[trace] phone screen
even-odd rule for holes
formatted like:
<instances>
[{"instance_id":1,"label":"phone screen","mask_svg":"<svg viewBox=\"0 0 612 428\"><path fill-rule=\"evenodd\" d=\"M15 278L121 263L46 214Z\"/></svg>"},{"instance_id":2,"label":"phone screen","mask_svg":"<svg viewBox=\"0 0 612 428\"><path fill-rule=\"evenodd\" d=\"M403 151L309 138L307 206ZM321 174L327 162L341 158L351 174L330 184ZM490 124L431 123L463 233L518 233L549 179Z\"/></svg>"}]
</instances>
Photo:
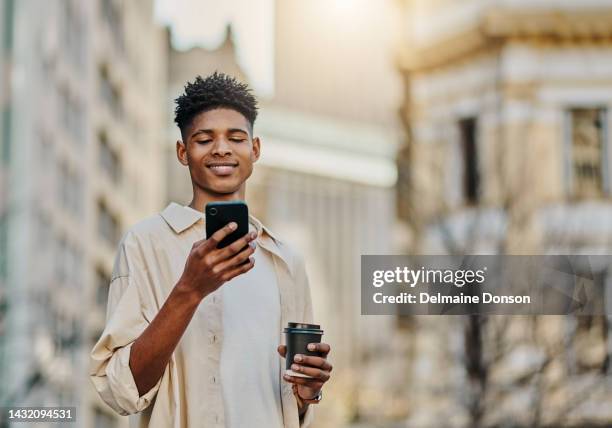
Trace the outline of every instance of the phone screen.
<instances>
[{"instance_id":1,"label":"phone screen","mask_svg":"<svg viewBox=\"0 0 612 428\"><path fill-rule=\"evenodd\" d=\"M237 229L224 238L218 245L217 248L224 248L248 233L248 208L245 202L241 201L229 201L227 202L212 202L207 204L205 210L206 217L205 221L206 225L206 235L207 239L220 229L224 227L230 222L234 222L238 225Z\"/></svg>"}]
</instances>

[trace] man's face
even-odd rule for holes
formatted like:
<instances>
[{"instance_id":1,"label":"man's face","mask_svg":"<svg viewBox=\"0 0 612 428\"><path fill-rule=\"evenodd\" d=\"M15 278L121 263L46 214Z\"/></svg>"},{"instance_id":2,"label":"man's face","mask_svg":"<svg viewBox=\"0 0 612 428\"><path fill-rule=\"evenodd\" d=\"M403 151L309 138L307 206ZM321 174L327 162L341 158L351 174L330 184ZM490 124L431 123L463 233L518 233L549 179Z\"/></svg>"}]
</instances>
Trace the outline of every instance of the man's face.
<instances>
[{"instance_id":1,"label":"man's face","mask_svg":"<svg viewBox=\"0 0 612 428\"><path fill-rule=\"evenodd\" d=\"M241 190L245 182L252 173L253 163L259 158L260 148L259 138L252 138L250 126L246 118L240 113L234 110L226 108L219 108L201 113L194 118L191 126L186 130L183 142L177 142L177 155L181 163L189 167L192 182L200 188L212 194L219 195L233 194Z\"/></svg>"}]
</instances>

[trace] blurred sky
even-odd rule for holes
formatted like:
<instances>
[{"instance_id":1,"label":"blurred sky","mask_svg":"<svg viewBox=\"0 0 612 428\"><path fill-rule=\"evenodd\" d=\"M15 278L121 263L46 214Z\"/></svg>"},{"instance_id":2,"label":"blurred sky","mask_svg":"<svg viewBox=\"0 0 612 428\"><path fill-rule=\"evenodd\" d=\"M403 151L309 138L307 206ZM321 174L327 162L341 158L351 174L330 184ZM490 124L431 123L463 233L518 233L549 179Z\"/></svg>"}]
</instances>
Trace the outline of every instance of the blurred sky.
<instances>
[{"instance_id":1,"label":"blurred sky","mask_svg":"<svg viewBox=\"0 0 612 428\"><path fill-rule=\"evenodd\" d=\"M175 49L184 50L197 46L215 50L222 43L225 37L227 24L231 24L237 51L237 60L257 94L264 97L273 96L274 86L274 0L156 0L155 9L156 18L160 23L172 26L172 42Z\"/></svg>"}]
</instances>

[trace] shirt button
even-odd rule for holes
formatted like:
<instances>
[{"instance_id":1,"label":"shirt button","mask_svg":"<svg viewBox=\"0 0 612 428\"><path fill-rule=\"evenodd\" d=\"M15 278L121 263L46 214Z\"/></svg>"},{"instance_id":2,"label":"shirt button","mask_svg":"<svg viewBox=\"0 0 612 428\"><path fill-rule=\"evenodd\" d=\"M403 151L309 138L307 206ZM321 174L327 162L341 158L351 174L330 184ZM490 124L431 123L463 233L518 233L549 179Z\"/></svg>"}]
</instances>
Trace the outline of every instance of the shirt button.
<instances>
[{"instance_id":1,"label":"shirt button","mask_svg":"<svg viewBox=\"0 0 612 428\"><path fill-rule=\"evenodd\" d=\"M210 334L209 337L210 343L215 343L217 339L216 335L214 334Z\"/></svg>"},{"instance_id":2,"label":"shirt button","mask_svg":"<svg viewBox=\"0 0 612 428\"><path fill-rule=\"evenodd\" d=\"M215 376L211 376L210 381L211 379L211 383L214 383L212 384L216 383L216 378Z\"/></svg>"}]
</instances>

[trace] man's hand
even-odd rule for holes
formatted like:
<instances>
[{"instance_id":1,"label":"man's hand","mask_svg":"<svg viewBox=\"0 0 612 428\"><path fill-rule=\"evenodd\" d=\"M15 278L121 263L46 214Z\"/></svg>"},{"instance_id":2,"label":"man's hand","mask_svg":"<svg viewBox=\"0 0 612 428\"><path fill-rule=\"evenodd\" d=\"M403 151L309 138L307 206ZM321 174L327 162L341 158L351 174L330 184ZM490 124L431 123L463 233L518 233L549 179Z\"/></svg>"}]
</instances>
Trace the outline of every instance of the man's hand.
<instances>
[{"instance_id":1,"label":"man's hand","mask_svg":"<svg viewBox=\"0 0 612 428\"><path fill-rule=\"evenodd\" d=\"M305 403L300 409L300 415L305 412L308 404L315 404L319 402L315 400L323 386L330 378L330 373L334 367L326 360L331 348L329 344L323 343L310 343L307 350L319 352L321 356L310 356L299 354L295 355L291 370L310 376L312 378L306 378L284 375L284 380L293 384L298 403L302 402ZM278 353L284 358L286 354L286 346L281 344L278 348Z\"/></svg>"},{"instance_id":2,"label":"man's hand","mask_svg":"<svg viewBox=\"0 0 612 428\"><path fill-rule=\"evenodd\" d=\"M218 289L221 285L235 277L252 269L254 265L254 260L251 256L255 250L255 245L252 241L257 237L256 232L251 232L221 250L217 248L218 243L237 228L236 223L232 222L216 232L208 239L201 240L194 243L186 262L185 268L177 286L187 291L194 292L201 299Z\"/></svg>"}]
</instances>

